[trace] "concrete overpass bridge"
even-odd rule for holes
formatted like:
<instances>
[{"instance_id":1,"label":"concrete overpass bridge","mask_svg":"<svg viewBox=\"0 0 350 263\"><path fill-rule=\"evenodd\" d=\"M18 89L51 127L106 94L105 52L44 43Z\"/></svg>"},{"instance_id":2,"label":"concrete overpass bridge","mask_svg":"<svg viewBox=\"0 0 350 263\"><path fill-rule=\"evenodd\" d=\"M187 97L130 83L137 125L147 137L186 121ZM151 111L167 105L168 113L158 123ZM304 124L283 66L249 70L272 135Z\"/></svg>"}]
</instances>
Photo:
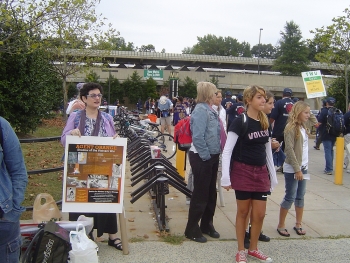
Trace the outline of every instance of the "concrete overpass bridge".
<instances>
[{"instance_id":1,"label":"concrete overpass bridge","mask_svg":"<svg viewBox=\"0 0 350 263\"><path fill-rule=\"evenodd\" d=\"M99 62L91 69L99 75L102 82L107 80L110 74L117 78L122 82L135 71L141 76L145 76L155 74L153 78L157 81L158 85L162 85L170 77L178 77L181 85L183 80L188 77L197 81L208 81L214 77L218 80L218 88L223 89L231 89L233 93L238 93L243 91L246 86L256 84L262 86L268 90L272 91L277 97L281 96L284 88L289 86L293 91L293 96L303 99L309 102L312 108L317 108L320 106L315 104L314 100L307 100L303 82L301 76L281 76L279 72L272 71L273 59L219 56L165 53L149 52L115 51L110 51L92 50L88 56L97 58L95 60ZM327 89L330 82L335 77L330 74L336 67L316 62L311 62L310 67L311 70L320 70L323 75L323 80ZM84 81L86 73L78 73L67 80L71 82L80 82ZM81 50L70 50L71 54L75 56L80 55ZM117 71L119 72L106 72L106 70Z\"/></svg>"}]
</instances>

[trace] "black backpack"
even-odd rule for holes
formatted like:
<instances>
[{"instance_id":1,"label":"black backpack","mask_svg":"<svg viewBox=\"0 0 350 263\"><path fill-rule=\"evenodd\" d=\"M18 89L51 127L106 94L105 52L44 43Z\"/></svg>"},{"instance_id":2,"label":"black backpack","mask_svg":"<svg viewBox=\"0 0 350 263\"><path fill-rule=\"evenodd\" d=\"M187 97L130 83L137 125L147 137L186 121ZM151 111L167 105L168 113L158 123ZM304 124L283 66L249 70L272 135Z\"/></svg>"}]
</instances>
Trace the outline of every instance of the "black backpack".
<instances>
[{"instance_id":1,"label":"black backpack","mask_svg":"<svg viewBox=\"0 0 350 263\"><path fill-rule=\"evenodd\" d=\"M339 136L343 133L345 128L344 121L344 117L342 111L334 107L332 107L328 109L327 118L327 122L326 126L328 134L338 137Z\"/></svg>"},{"instance_id":2,"label":"black backpack","mask_svg":"<svg viewBox=\"0 0 350 263\"><path fill-rule=\"evenodd\" d=\"M41 226L29 245L22 258L22 263L62 263L66 263L68 260L69 252L71 249L71 245L69 239L69 231L61 227L55 222L50 221L45 225L39 225Z\"/></svg>"}]
</instances>

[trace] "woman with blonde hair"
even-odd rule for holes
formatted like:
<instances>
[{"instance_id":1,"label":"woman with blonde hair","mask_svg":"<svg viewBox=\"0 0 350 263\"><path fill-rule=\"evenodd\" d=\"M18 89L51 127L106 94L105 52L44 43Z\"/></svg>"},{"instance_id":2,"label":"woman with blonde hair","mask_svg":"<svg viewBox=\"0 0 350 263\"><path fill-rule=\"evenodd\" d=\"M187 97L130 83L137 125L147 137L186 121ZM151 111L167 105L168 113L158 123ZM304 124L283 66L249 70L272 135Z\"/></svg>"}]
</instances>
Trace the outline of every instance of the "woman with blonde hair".
<instances>
[{"instance_id":1,"label":"woman with blonde hair","mask_svg":"<svg viewBox=\"0 0 350 263\"><path fill-rule=\"evenodd\" d=\"M216 184L220 150L220 135L221 129L218 115L211 107L216 99L217 91L215 85L209 82L199 82L197 85L197 105L192 113L190 122L192 135L192 145L189 151L189 159L193 174L193 190L189 209L188 220L185 232L185 236L190 239L197 242L203 243L208 240L203 235L203 233L215 238L219 238L220 234L214 229L213 221L216 205L217 196L216 189Z\"/></svg>"},{"instance_id":2,"label":"woman with blonde hair","mask_svg":"<svg viewBox=\"0 0 350 263\"><path fill-rule=\"evenodd\" d=\"M235 190L237 208L236 219L236 234L238 242L238 251L236 255L236 263L242 263L247 262L246 253L244 247L244 242L246 221L251 205L251 220L250 243L248 251L248 255L263 262L272 262L271 258L265 255L258 249L257 245L263 222L265 216L267 196L277 183L277 180L272 158L270 133L268 119L264 111L266 100L266 92L261 86L249 86L244 90L243 99L247 111L239 116L233 121L228 130L228 136L222 156L222 177L221 184L226 190L233 189Z\"/></svg>"},{"instance_id":3,"label":"woman with blonde hair","mask_svg":"<svg viewBox=\"0 0 350 263\"><path fill-rule=\"evenodd\" d=\"M285 195L280 207L279 221L277 229L278 233L283 236L289 237L290 235L285 227L285 222L286 216L293 203L295 204L296 218L296 223L293 229L295 230L298 235L305 235L306 233L302 228L301 222L302 220L304 204L304 197L306 189L306 180L303 175L307 174L308 164L308 133L305 124L310 117L310 108L308 104L302 101L298 101L293 107L291 111L284 131L285 145L285 150L286 158L283 167L285 182Z\"/></svg>"}]
</instances>

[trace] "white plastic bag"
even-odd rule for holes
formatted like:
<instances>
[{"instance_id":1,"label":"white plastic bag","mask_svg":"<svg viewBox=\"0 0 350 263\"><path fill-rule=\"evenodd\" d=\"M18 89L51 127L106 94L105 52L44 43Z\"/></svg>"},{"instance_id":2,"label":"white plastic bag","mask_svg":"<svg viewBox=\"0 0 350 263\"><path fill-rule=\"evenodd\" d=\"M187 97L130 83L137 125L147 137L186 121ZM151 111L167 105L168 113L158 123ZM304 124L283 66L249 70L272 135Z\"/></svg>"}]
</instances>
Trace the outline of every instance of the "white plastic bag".
<instances>
[{"instance_id":1,"label":"white plastic bag","mask_svg":"<svg viewBox=\"0 0 350 263\"><path fill-rule=\"evenodd\" d=\"M72 246L72 250L69 252L70 260L71 263L98 263L98 255L97 257L98 248L97 244L86 236L85 228L82 224L78 224L76 228L76 231L71 231L70 234L70 242Z\"/></svg>"},{"instance_id":2,"label":"white plastic bag","mask_svg":"<svg viewBox=\"0 0 350 263\"><path fill-rule=\"evenodd\" d=\"M88 250L79 251L75 251L71 250L69 253L70 263L98 263L98 259L97 255L96 250L92 249L88 249Z\"/></svg>"},{"instance_id":3,"label":"white plastic bag","mask_svg":"<svg viewBox=\"0 0 350 263\"><path fill-rule=\"evenodd\" d=\"M77 220L79 223L79 221L84 225L86 229L85 229L87 236L92 230L94 225L94 221L93 217L87 217L83 215L80 215Z\"/></svg>"}]
</instances>

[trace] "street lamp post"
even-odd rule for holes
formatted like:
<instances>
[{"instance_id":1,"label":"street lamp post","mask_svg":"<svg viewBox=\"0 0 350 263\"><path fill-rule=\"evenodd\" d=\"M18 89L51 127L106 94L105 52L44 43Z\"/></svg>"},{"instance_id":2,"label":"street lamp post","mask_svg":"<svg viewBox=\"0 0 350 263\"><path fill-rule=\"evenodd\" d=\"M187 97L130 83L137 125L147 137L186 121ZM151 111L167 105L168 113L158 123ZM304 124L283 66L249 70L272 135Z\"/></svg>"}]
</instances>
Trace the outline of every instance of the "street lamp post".
<instances>
[{"instance_id":1,"label":"street lamp post","mask_svg":"<svg viewBox=\"0 0 350 263\"><path fill-rule=\"evenodd\" d=\"M263 29L264 28L260 28L259 34L259 38L258 51L258 75L260 75L260 44L261 36L261 32Z\"/></svg>"},{"instance_id":2,"label":"street lamp post","mask_svg":"<svg viewBox=\"0 0 350 263\"><path fill-rule=\"evenodd\" d=\"M108 105L110 105L110 86L111 72L118 72L118 70L108 69L102 69L102 72L109 72L109 76L108 81L109 82L108 85Z\"/></svg>"}]
</instances>

